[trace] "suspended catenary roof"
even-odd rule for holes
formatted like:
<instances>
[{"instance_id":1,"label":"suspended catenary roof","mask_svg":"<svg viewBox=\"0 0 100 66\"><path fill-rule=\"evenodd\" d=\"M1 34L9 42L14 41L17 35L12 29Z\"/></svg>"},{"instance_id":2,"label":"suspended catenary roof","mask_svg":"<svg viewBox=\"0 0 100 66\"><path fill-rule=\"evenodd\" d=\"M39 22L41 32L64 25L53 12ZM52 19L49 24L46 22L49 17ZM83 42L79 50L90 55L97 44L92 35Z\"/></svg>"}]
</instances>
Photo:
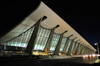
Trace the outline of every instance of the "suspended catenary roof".
<instances>
[{"instance_id":1,"label":"suspended catenary roof","mask_svg":"<svg viewBox=\"0 0 100 66\"><path fill-rule=\"evenodd\" d=\"M68 32L67 31L64 35L64 37L67 37L71 35L72 34L74 35L70 38L72 39L76 37L78 38L76 39L75 40L75 41L81 39L79 40L83 42L81 43L85 46L86 46L91 49L95 51L97 50L95 49L90 45L92 44L90 44L79 34L69 25L66 23L68 22L66 22L60 17L52 10L46 5L42 2L41 2L37 9L32 13L20 24L8 33L4 36L1 38L0 39L0 43L4 42L13 38L17 36L26 30L37 22L42 16L46 16L48 18L42 22L41 25L46 28L51 29L57 25L59 24L61 26L59 27L55 30L55 32L60 34L67 30Z\"/></svg>"}]
</instances>

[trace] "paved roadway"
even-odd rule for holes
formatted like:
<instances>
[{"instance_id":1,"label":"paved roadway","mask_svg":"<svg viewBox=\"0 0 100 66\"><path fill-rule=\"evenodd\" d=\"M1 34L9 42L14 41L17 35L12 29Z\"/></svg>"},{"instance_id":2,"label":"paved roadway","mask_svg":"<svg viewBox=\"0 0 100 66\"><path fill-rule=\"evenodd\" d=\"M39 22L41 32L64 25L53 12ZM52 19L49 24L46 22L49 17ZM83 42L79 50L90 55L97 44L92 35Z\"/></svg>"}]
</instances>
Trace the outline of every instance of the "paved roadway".
<instances>
[{"instance_id":1,"label":"paved roadway","mask_svg":"<svg viewBox=\"0 0 100 66\"><path fill-rule=\"evenodd\" d=\"M85 59L82 57L71 57L60 59L62 58L53 57L52 59L52 57L48 59L35 59L29 58L31 59L27 58L13 58L15 59L11 58L0 58L0 64L5 65L9 66L7 65L14 66L18 66L18 65L22 66L26 66L30 65L33 66L31 65L42 66L74 66L72 65L78 66L82 65L87 66L91 66L95 64L93 64L94 62L97 58L85 58ZM54 60L54 58L55 58L55 59Z\"/></svg>"}]
</instances>

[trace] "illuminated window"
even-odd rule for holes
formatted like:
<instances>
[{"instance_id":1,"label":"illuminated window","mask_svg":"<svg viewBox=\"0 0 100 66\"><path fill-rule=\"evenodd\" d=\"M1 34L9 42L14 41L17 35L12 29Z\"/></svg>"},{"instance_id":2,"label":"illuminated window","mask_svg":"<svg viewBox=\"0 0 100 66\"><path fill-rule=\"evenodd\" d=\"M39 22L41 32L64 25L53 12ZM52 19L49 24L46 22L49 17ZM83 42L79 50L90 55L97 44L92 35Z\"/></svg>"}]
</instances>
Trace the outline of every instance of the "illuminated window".
<instances>
[{"instance_id":1,"label":"illuminated window","mask_svg":"<svg viewBox=\"0 0 100 66\"><path fill-rule=\"evenodd\" d=\"M79 43L76 43L73 49L73 52L75 52L77 48L78 44Z\"/></svg>"},{"instance_id":2,"label":"illuminated window","mask_svg":"<svg viewBox=\"0 0 100 66\"><path fill-rule=\"evenodd\" d=\"M73 40L69 40L69 41L66 52L67 52L72 41Z\"/></svg>"},{"instance_id":3,"label":"illuminated window","mask_svg":"<svg viewBox=\"0 0 100 66\"><path fill-rule=\"evenodd\" d=\"M60 35L55 33L53 36L52 43L51 44L50 51L54 51L59 40L60 36Z\"/></svg>"},{"instance_id":4,"label":"illuminated window","mask_svg":"<svg viewBox=\"0 0 100 66\"><path fill-rule=\"evenodd\" d=\"M75 42L74 40L71 51L72 52L75 47Z\"/></svg>"},{"instance_id":5,"label":"illuminated window","mask_svg":"<svg viewBox=\"0 0 100 66\"><path fill-rule=\"evenodd\" d=\"M25 32L23 29L22 33L12 39L5 42L3 43L9 46L13 46L22 47L27 47L27 45L31 36L35 26L35 22L30 19L31 18L26 18L25 21L24 19L22 23L28 25L29 23L33 23L30 25L33 27L27 28L27 30ZM25 23L29 22L28 23L28 24ZM28 19L28 20L27 21L27 19ZM32 25L33 25L34 26L32 26Z\"/></svg>"},{"instance_id":6,"label":"illuminated window","mask_svg":"<svg viewBox=\"0 0 100 66\"><path fill-rule=\"evenodd\" d=\"M61 47L60 46L60 50L61 52L64 48L65 44L67 40L68 39L64 37L62 40Z\"/></svg>"},{"instance_id":7,"label":"illuminated window","mask_svg":"<svg viewBox=\"0 0 100 66\"><path fill-rule=\"evenodd\" d=\"M51 30L50 29L46 29L41 26L40 26L37 38L36 39L36 43L34 49L35 50L43 50L46 44L50 34Z\"/></svg>"}]
</instances>

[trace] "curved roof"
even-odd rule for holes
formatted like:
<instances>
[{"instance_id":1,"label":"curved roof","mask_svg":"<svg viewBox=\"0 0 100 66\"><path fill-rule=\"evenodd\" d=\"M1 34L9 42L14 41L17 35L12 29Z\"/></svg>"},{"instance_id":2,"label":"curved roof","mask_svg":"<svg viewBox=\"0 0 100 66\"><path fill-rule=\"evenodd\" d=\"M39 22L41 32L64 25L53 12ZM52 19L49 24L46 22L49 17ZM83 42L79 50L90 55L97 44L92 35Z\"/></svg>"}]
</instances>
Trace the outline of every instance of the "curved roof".
<instances>
[{"instance_id":1,"label":"curved roof","mask_svg":"<svg viewBox=\"0 0 100 66\"><path fill-rule=\"evenodd\" d=\"M26 30L36 22L39 20L37 19L39 19L43 16L47 16L47 20L46 18L41 24L42 26L46 28L51 29L57 25L58 25L59 23L60 27L56 28L55 32L60 34L67 30L68 32L67 31L64 35L64 37L67 37L71 35L72 34L74 35L69 39L74 39L76 37L78 38L76 39L75 40L75 41L81 39L79 40L83 42L80 44L84 44L82 45L86 46L91 49L95 51L96 51L96 49L92 47L92 45L87 42L83 37L74 30L71 26L66 23L68 22L66 22L60 17L52 10L42 2L41 2L38 8L26 18L23 22L8 33L4 36L1 38L0 39L0 43L8 40L15 37L15 36L19 36L18 35Z\"/></svg>"}]
</instances>

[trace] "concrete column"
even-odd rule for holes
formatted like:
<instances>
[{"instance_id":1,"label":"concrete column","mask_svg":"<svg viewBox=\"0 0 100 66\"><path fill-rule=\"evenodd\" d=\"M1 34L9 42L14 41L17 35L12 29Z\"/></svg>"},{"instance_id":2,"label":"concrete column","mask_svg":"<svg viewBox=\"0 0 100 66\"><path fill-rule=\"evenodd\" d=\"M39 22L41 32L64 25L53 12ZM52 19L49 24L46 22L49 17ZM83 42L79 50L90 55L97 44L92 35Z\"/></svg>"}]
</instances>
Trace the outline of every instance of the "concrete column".
<instances>
[{"instance_id":1,"label":"concrete column","mask_svg":"<svg viewBox=\"0 0 100 66\"><path fill-rule=\"evenodd\" d=\"M66 54L71 55L71 53L73 48L74 40L78 37L74 37L76 38L72 39L72 41L69 47L68 52L68 53Z\"/></svg>"},{"instance_id":2,"label":"concrete column","mask_svg":"<svg viewBox=\"0 0 100 66\"><path fill-rule=\"evenodd\" d=\"M87 54L87 48L85 46L85 54Z\"/></svg>"},{"instance_id":3,"label":"concrete column","mask_svg":"<svg viewBox=\"0 0 100 66\"><path fill-rule=\"evenodd\" d=\"M58 25L52 29L50 34L49 37L49 38L46 45L44 49L44 50L48 55L51 45L51 44L53 37L55 29L59 27L59 25Z\"/></svg>"},{"instance_id":4,"label":"concrete column","mask_svg":"<svg viewBox=\"0 0 100 66\"><path fill-rule=\"evenodd\" d=\"M80 44L80 47L79 52L81 56L82 53L82 44Z\"/></svg>"},{"instance_id":5,"label":"concrete column","mask_svg":"<svg viewBox=\"0 0 100 66\"><path fill-rule=\"evenodd\" d=\"M88 49L88 54L90 54L90 49Z\"/></svg>"},{"instance_id":6,"label":"concrete column","mask_svg":"<svg viewBox=\"0 0 100 66\"><path fill-rule=\"evenodd\" d=\"M74 55L77 48L78 44L77 44L80 39L75 42L74 49L73 48L72 53L74 53Z\"/></svg>"},{"instance_id":7,"label":"concrete column","mask_svg":"<svg viewBox=\"0 0 100 66\"><path fill-rule=\"evenodd\" d=\"M87 48L88 54L90 54L90 52L89 48Z\"/></svg>"},{"instance_id":8,"label":"concrete column","mask_svg":"<svg viewBox=\"0 0 100 66\"><path fill-rule=\"evenodd\" d=\"M79 41L77 48L75 52L75 54L76 56L80 47L80 43Z\"/></svg>"},{"instance_id":9,"label":"concrete column","mask_svg":"<svg viewBox=\"0 0 100 66\"><path fill-rule=\"evenodd\" d=\"M80 55L82 55L83 49L83 45L81 43L80 51Z\"/></svg>"},{"instance_id":10,"label":"concrete column","mask_svg":"<svg viewBox=\"0 0 100 66\"><path fill-rule=\"evenodd\" d=\"M88 47L88 54L90 54L90 49Z\"/></svg>"},{"instance_id":11,"label":"concrete column","mask_svg":"<svg viewBox=\"0 0 100 66\"><path fill-rule=\"evenodd\" d=\"M33 50L34 48L37 36L39 29L41 21L42 22L44 15L43 17L39 19L36 23L35 27L33 31L30 39L28 43L28 45L25 51L25 52L30 54L31 56L33 54Z\"/></svg>"},{"instance_id":12,"label":"concrete column","mask_svg":"<svg viewBox=\"0 0 100 66\"><path fill-rule=\"evenodd\" d=\"M84 45L84 54L86 54L86 47Z\"/></svg>"},{"instance_id":13,"label":"concrete column","mask_svg":"<svg viewBox=\"0 0 100 66\"><path fill-rule=\"evenodd\" d=\"M81 55L83 55L84 51L84 47L82 45L82 50Z\"/></svg>"},{"instance_id":14,"label":"concrete column","mask_svg":"<svg viewBox=\"0 0 100 66\"><path fill-rule=\"evenodd\" d=\"M82 51L83 49L82 54L83 56L85 49L83 44L82 48L83 46Z\"/></svg>"},{"instance_id":15,"label":"concrete column","mask_svg":"<svg viewBox=\"0 0 100 66\"><path fill-rule=\"evenodd\" d=\"M60 48L62 41L64 33L68 32L66 31L62 33L58 42L53 55L59 55Z\"/></svg>"},{"instance_id":16,"label":"concrete column","mask_svg":"<svg viewBox=\"0 0 100 66\"><path fill-rule=\"evenodd\" d=\"M82 56L84 54L86 54L86 50L87 51L85 46L83 46Z\"/></svg>"},{"instance_id":17,"label":"concrete column","mask_svg":"<svg viewBox=\"0 0 100 66\"><path fill-rule=\"evenodd\" d=\"M85 50L84 46L82 44L82 50L81 55L85 54L84 53L84 49Z\"/></svg>"},{"instance_id":18,"label":"concrete column","mask_svg":"<svg viewBox=\"0 0 100 66\"><path fill-rule=\"evenodd\" d=\"M89 54L89 48L87 48L87 54Z\"/></svg>"},{"instance_id":19,"label":"concrete column","mask_svg":"<svg viewBox=\"0 0 100 66\"><path fill-rule=\"evenodd\" d=\"M67 39L66 43L64 47L63 51L66 55L66 50L67 50L70 39L71 35L72 37L73 35L74 34L70 35Z\"/></svg>"},{"instance_id":20,"label":"concrete column","mask_svg":"<svg viewBox=\"0 0 100 66\"><path fill-rule=\"evenodd\" d=\"M85 51L84 53L85 55L87 50L85 46Z\"/></svg>"},{"instance_id":21,"label":"concrete column","mask_svg":"<svg viewBox=\"0 0 100 66\"><path fill-rule=\"evenodd\" d=\"M86 46L86 54L88 54L88 51Z\"/></svg>"},{"instance_id":22,"label":"concrete column","mask_svg":"<svg viewBox=\"0 0 100 66\"><path fill-rule=\"evenodd\" d=\"M81 44L79 44L78 50L78 54L80 54Z\"/></svg>"},{"instance_id":23,"label":"concrete column","mask_svg":"<svg viewBox=\"0 0 100 66\"><path fill-rule=\"evenodd\" d=\"M77 55L79 44L80 43L77 43L78 45L75 52L75 55Z\"/></svg>"}]
</instances>

